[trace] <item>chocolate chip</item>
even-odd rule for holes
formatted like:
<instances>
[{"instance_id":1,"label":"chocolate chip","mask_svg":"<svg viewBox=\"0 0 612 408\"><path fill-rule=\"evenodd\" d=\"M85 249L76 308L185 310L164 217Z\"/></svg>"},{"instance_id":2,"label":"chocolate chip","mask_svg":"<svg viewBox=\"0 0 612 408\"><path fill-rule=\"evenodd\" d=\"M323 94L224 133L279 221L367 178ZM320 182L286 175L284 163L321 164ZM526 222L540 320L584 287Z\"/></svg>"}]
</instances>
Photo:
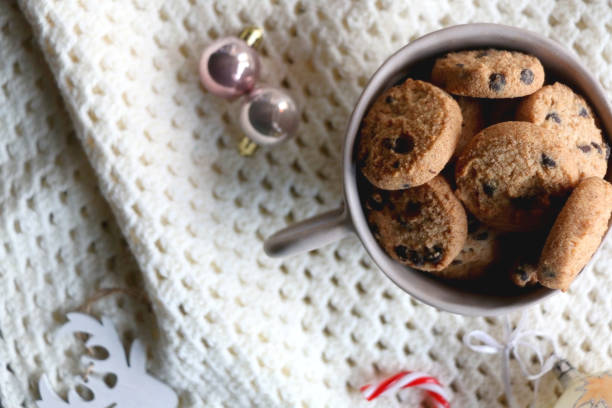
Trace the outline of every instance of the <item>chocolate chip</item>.
<instances>
[{"instance_id":1,"label":"chocolate chip","mask_svg":"<svg viewBox=\"0 0 612 408\"><path fill-rule=\"evenodd\" d=\"M378 192L374 192L376 193L371 194L368 199L366 204L368 208L375 211L379 211L383 209L385 205L386 199L385 195L382 194Z\"/></svg>"},{"instance_id":2,"label":"chocolate chip","mask_svg":"<svg viewBox=\"0 0 612 408\"><path fill-rule=\"evenodd\" d=\"M589 117L588 111L587 111L585 107L581 107L581 108L579 112L579 116L584 117Z\"/></svg>"},{"instance_id":3,"label":"chocolate chip","mask_svg":"<svg viewBox=\"0 0 612 408\"><path fill-rule=\"evenodd\" d=\"M557 113L555 112L551 112L546 115L545 120L552 120L557 123L559 124L561 123L561 119Z\"/></svg>"},{"instance_id":4,"label":"chocolate chip","mask_svg":"<svg viewBox=\"0 0 612 408\"><path fill-rule=\"evenodd\" d=\"M408 259L408 250L405 246L401 245L399 245L395 247L394 250L396 254L401 260L405 260Z\"/></svg>"},{"instance_id":5,"label":"chocolate chip","mask_svg":"<svg viewBox=\"0 0 612 408\"><path fill-rule=\"evenodd\" d=\"M464 64L460 63L458 63L457 62L456 67L463 68L464 66Z\"/></svg>"},{"instance_id":6,"label":"chocolate chip","mask_svg":"<svg viewBox=\"0 0 612 408\"><path fill-rule=\"evenodd\" d=\"M414 148L414 139L410 135L406 133L402 133L395 141L395 145L393 149L396 153L401 154L406 154L411 152Z\"/></svg>"},{"instance_id":7,"label":"chocolate chip","mask_svg":"<svg viewBox=\"0 0 612 408\"><path fill-rule=\"evenodd\" d=\"M373 234L375 236L379 234L379 228L377 224L373 223L371 224L370 225L370 229Z\"/></svg>"},{"instance_id":8,"label":"chocolate chip","mask_svg":"<svg viewBox=\"0 0 612 408\"><path fill-rule=\"evenodd\" d=\"M489 87L492 91L497 92L501 92L504 88L506 84L506 82L505 75L501 73L494 73L489 76Z\"/></svg>"},{"instance_id":9,"label":"chocolate chip","mask_svg":"<svg viewBox=\"0 0 612 408\"><path fill-rule=\"evenodd\" d=\"M592 142L591 145L592 146L597 150L599 154L602 154L602 149L600 145L594 142Z\"/></svg>"},{"instance_id":10,"label":"chocolate chip","mask_svg":"<svg viewBox=\"0 0 612 408\"><path fill-rule=\"evenodd\" d=\"M496 187L490 184L483 182L482 185L483 191L488 197L492 197L496 189Z\"/></svg>"},{"instance_id":11,"label":"chocolate chip","mask_svg":"<svg viewBox=\"0 0 612 408\"><path fill-rule=\"evenodd\" d=\"M423 256L416 251L412 250L410 250L408 255L411 263L416 266L420 266L424 264Z\"/></svg>"},{"instance_id":12,"label":"chocolate chip","mask_svg":"<svg viewBox=\"0 0 612 408\"><path fill-rule=\"evenodd\" d=\"M523 83L528 85L532 83L534 79L534 75L532 71L529 69L523 69L520 74L520 79Z\"/></svg>"},{"instance_id":13,"label":"chocolate chip","mask_svg":"<svg viewBox=\"0 0 612 408\"><path fill-rule=\"evenodd\" d=\"M390 104L394 102L394 98L390 96L388 96L385 98L385 102L388 104Z\"/></svg>"},{"instance_id":14,"label":"chocolate chip","mask_svg":"<svg viewBox=\"0 0 612 408\"><path fill-rule=\"evenodd\" d=\"M451 264L452 265L458 265L462 264L462 261L460 259L456 259L452 261Z\"/></svg>"},{"instance_id":15,"label":"chocolate chip","mask_svg":"<svg viewBox=\"0 0 612 408\"><path fill-rule=\"evenodd\" d=\"M548 267L544 267L542 273L543 271L543 276L547 278L553 278L553 280L556 276L557 275L556 272Z\"/></svg>"},{"instance_id":16,"label":"chocolate chip","mask_svg":"<svg viewBox=\"0 0 612 408\"><path fill-rule=\"evenodd\" d=\"M580 146L576 146L584 153L589 153L591 150L591 146L589 145L582 145Z\"/></svg>"},{"instance_id":17,"label":"chocolate chip","mask_svg":"<svg viewBox=\"0 0 612 408\"><path fill-rule=\"evenodd\" d=\"M518 209L525 210L529 210L533 209L536 205L537 201L537 197L533 196L519 196L521 197L516 197L511 199L511 201L512 205Z\"/></svg>"},{"instance_id":18,"label":"chocolate chip","mask_svg":"<svg viewBox=\"0 0 612 408\"><path fill-rule=\"evenodd\" d=\"M399 169L400 164L399 160L396 160L392 165L392 167L397 169L398 167Z\"/></svg>"},{"instance_id":19,"label":"chocolate chip","mask_svg":"<svg viewBox=\"0 0 612 408\"><path fill-rule=\"evenodd\" d=\"M556 162L550 157L543 153L542 152L541 159L541 165L546 168L552 168L556 167Z\"/></svg>"},{"instance_id":20,"label":"chocolate chip","mask_svg":"<svg viewBox=\"0 0 612 408\"><path fill-rule=\"evenodd\" d=\"M479 53L474 57L477 58L481 58L488 55L489 54L488 51L484 50L485 51L479 51Z\"/></svg>"},{"instance_id":21,"label":"chocolate chip","mask_svg":"<svg viewBox=\"0 0 612 408\"><path fill-rule=\"evenodd\" d=\"M393 149L394 145L392 139L388 138L384 138L381 143L383 147L390 150Z\"/></svg>"},{"instance_id":22,"label":"chocolate chip","mask_svg":"<svg viewBox=\"0 0 612 408\"><path fill-rule=\"evenodd\" d=\"M426 262L435 264L439 263L442 258L444 253L444 248L440 245L436 245L432 248L427 250L425 257Z\"/></svg>"},{"instance_id":23,"label":"chocolate chip","mask_svg":"<svg viewBox=\"0 0 612 408\"><path fill-rule=\"evenodd\" d=\"M474 238L479 241L482 241L487 239L489 235L487 231L480 233L475 236Z\"/></svg>"},{"instance_id":24,"label":"chocolate chip","mask_svg":"<svg viewBox=\"0 0 612 408\"><path fill-rule=\"evenodd\" d=\"M417 217L420 213L421 207L421 203L417 202L413 202L411 201L406 204L405 211L405 216L409 218Z\"/></svg>"}]
</instances>

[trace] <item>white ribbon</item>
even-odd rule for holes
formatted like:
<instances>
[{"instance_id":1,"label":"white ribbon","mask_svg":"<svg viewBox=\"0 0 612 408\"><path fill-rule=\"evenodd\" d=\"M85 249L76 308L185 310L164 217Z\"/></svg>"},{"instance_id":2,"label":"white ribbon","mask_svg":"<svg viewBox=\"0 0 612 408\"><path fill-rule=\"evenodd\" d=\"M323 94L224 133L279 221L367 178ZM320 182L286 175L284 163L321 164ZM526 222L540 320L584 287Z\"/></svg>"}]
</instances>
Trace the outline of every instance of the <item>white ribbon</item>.
<instances>
[{"instance_id":1,"label":"white ribbon","mask_svg":"<svg viewBox=\"0 0 612 408\"><path fill-rule=\"evenodd\" d=\"M464 344L472 350L478 352L488 354L501 354L502 358L502 375L506 397L510 408L515 408L517 405L511 388L509 361L512 354L515 357L524 376L529 380L534 382L534 399L531 406L535 405L538 393L539 379L553 368L554 365L560 358L557 345L555 340L550 334L535 330L522 330L523 316L519 321L515 330L511 330L511 326L507 314L504 320L504 338L502 343L499 342L486 332L479 330L475 330L468 333L463 337ZM537 358L540 369L534 372L529 371L524 360L524 356L518 352L518 348L522 346L533 352ZM536 336L551 342L553 349L553 353L544 361L544 354L533 340Z\"/></svg>"}]
</instances>

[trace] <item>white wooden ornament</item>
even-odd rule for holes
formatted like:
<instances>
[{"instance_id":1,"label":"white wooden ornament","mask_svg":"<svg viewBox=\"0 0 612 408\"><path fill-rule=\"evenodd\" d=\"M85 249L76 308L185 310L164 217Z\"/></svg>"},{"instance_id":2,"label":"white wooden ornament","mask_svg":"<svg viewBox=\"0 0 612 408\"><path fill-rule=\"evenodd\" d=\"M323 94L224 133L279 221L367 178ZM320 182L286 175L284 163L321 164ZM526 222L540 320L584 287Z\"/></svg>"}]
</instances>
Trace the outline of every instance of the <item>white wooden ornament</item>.
<instances>
[{"instance_id":1,"label":"white wooden ornament","mask_svg":"<svg viewBox=\"0 0 612 408\"><path fill-rule=\"evenodd\" d=\"M108 351L108 358L101 360L86 356L82 358L85 363L91 365L92 371L101 377L92 376L84 380L79 379L79 383L90 390L93 394L93 400L85 400L72 388L68 394L68 401L63 400L52 389L46 375L42 376L39 382L39 390L41 398L37 403L38 408L105 408L111 406L117 408L176 408L178 401L176 394L170 387L151 376L146 371L146 354L142 343L138 339L133 342L129 351L129 359L122 345L118 335L110 320L104 317L101 322L89 315L78 313L69 313L67 316L69 320L60 330L58 334L69 333L85 333L90 335L85 344L88 347L100 347ZM103 381L102 376L110 373L116 375L117 379L115 385L110 387Z\"/></svg>"}]
</instances>

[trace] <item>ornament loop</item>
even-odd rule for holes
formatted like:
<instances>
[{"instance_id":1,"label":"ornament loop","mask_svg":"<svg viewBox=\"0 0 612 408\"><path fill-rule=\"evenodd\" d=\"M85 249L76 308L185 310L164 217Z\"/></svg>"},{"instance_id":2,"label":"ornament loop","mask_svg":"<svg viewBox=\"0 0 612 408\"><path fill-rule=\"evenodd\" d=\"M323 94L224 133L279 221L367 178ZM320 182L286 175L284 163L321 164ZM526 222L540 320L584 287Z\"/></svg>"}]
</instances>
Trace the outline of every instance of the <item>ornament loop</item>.
<instances>
[{"instance_id":1,"label":"ornament loop","mask_svg":"<svg viewBox=\"0 0 612 408\"><path fill-rule=\"evenodd\" d=\"M509 362L511 354L515 357L524 376L529 380L534 382L534 403L537 398L539 382L539 378L549 372L560 358L557 345L555 339L549 334L534 330L525 330L522 328L524 321L524 315L522 316L517 325L516 329L512 330L508 316L506 314L504 322L504 341L501 343L485 332L480 330L475 330L468 333L463 337L463 341L466 346L474 351L487 354L501 354L503 371L502 374L506 398L510 407L512 408L516 407L516 402L512 393L510 378ZM539 370L533 373L529 371L523 355L517 351L520 346L530 349L535 355L540 366ZM548 340L552 344L553 352L545 361L543 357L543 353L537 345L524 339L540 337L544 340Z\"/></svg>"}]
</instances>

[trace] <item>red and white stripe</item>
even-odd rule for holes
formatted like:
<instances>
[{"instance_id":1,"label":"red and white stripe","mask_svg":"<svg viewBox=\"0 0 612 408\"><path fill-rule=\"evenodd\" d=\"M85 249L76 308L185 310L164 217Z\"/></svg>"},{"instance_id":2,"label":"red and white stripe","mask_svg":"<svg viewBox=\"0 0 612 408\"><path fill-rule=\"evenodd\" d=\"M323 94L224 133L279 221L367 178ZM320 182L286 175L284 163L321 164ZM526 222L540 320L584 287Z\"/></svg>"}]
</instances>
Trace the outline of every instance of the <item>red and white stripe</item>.
<instances>
[{"instance_id":1,"label":"red and white stripe","mask_svg":"<svg viewBox=\"0 0 612 408\"><path fill-rule=\"evenodd\" d=\"M434 408L450 408L449 401L450 397L448 393L436 378L420 372L403 371L384 380L377 384L370 384L362 386L360 390L366 399L370 401L378 397L383 394L394 393L402 389L413 387L424 390L430 396L434 403Z\"/></svg>"}]
</instances>

